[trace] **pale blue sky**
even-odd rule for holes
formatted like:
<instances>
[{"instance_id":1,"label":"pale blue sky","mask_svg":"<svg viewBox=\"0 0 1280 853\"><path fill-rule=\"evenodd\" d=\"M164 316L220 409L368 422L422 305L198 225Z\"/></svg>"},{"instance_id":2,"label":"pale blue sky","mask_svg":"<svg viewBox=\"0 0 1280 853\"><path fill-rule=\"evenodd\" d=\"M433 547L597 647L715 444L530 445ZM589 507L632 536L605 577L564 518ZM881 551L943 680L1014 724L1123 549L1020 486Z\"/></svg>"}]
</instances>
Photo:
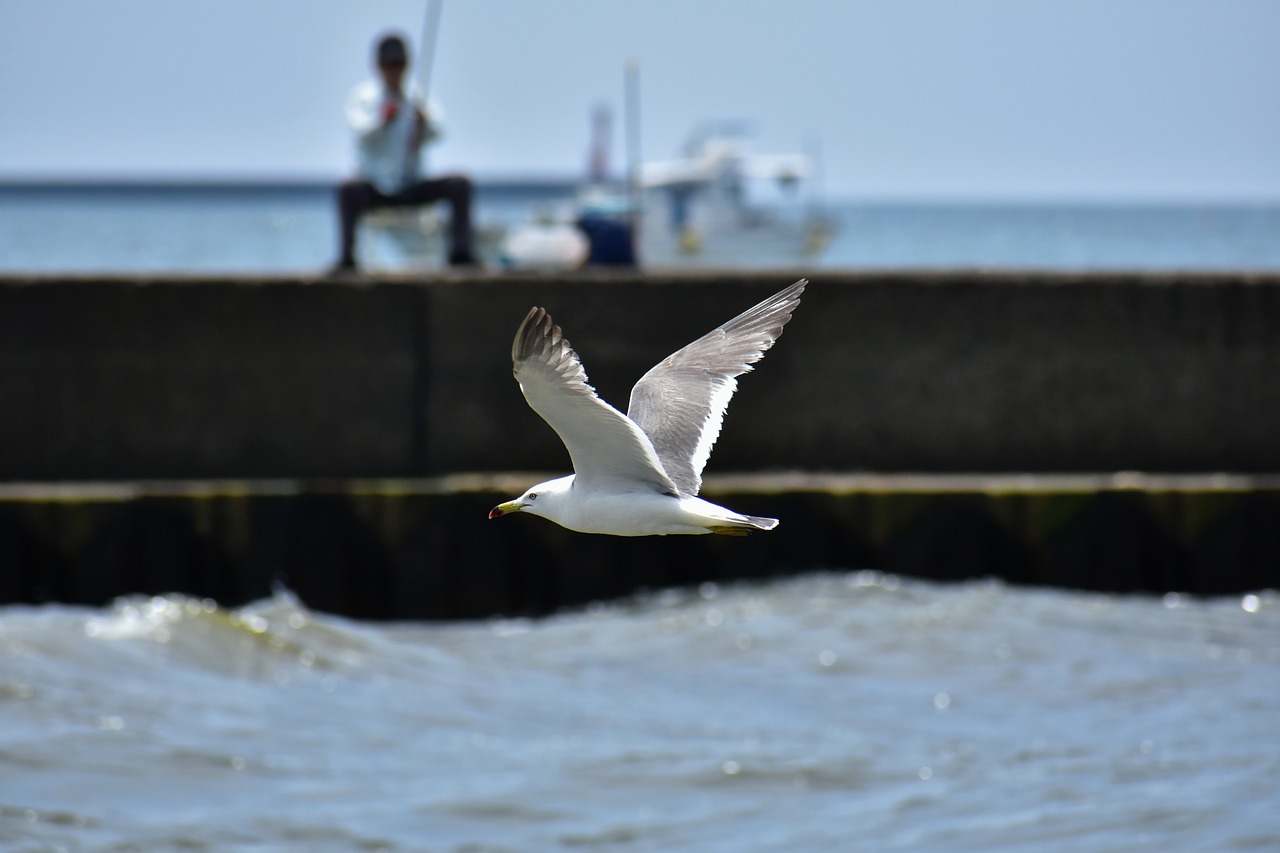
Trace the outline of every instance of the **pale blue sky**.
<instances>
[{"instance_id":1,"label":"pale blue sky","mask_svg":"<svg viewBox=\"0 0 1280 853\"><path fill-rule=\"evenodd\" d=\"M759 151L786 151L820 143L829 195L867 198L1280 200L1280 3L1275 0L599 0L445 0L432 86L448 113L447 137L432 153L432 165L485 176L578 174L584 169L591 108L606 101L618 114L613 161L621 166L623 68L630 57L641 63L642 154L652 159L674 156L691 128L703 119L750 119ZM369 73L370 42L389 26L419 38L427 0L110 0L4 0L0 19L0 177L340 177L350 164L350 143L341 108L349 88Z\"/></svg>"}]
</instances>

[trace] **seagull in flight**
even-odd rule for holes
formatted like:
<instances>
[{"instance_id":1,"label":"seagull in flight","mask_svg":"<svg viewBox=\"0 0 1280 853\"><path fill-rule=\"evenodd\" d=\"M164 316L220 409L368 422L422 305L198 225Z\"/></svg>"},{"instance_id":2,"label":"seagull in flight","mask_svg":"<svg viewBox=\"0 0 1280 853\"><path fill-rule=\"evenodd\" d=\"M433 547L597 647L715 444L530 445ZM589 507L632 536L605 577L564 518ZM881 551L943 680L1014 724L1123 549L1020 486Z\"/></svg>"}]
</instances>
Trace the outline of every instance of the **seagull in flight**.
<instances>
[{"instance_id":1,"label":"seagull in flight","mask_svg":"<svg viewBox=\"0 0 1280 853\"><path fill-rule=\"evenodd\" d=\"M512 349L513 372L528 404L555 430L568 450L575 473L535 485L521 496L491 509L490 520L519 511L539 516L578 532L627 536L712 533L740 536L776 527L779 520L741 514L699 498L702 472L721 429L724 415L740 377L772 346L798 305L807 280L802 279L665 358L646 373L633 388L626 416L599 397L591 385L578 355L543 308L532 308L517 330Z\"/></svg>"}]
</instances>

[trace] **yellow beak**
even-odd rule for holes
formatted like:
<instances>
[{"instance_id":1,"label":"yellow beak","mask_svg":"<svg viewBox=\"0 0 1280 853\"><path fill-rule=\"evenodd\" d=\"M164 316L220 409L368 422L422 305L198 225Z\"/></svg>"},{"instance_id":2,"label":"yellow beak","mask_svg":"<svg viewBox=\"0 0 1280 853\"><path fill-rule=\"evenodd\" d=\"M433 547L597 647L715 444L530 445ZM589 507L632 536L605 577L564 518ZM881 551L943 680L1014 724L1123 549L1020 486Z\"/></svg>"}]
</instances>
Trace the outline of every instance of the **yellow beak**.
<instances>
[{"instance_id":1,"label":"yellow beak","mask_svg":"<svg viewBox=\"0 0 1280 853\"><path fill-rule=\"evenodd\" d=\"M518 499L503 503L493 508L489 513L488 518L493 519L509 514L521 511L523 506Z\"/></svg>"}]
</instances>

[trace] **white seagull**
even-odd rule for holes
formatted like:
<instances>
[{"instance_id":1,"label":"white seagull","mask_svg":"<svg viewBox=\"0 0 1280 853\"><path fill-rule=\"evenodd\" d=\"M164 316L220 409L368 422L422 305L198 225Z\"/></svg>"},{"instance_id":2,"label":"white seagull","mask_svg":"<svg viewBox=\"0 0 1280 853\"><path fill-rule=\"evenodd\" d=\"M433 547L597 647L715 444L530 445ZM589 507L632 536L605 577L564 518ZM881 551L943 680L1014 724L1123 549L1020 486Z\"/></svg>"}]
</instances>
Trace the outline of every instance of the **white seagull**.
<instances>
[{"instance_id":1,"label":"white seagull","mask_svg":"<svg viewBox=\"0 0 1280 853\"><path fill-rule=\"evenodd\" d=\"M533 486L517 499L500 504L489 513L490 519L517 512L531 513L578 532L629 536L714 533L739 536L776 527L778 519L742 515L697 497L703 469L721 429L724 415L740 376L771 347L796 308L807 282L804 278L672 354L648 371L632 389L627 416L601 399L590 384L578 356L544 309L534 307L519 326L512 348L513 372L529 405L556 431L568 450L575 473Z\"/></svg>"}]
</instances>

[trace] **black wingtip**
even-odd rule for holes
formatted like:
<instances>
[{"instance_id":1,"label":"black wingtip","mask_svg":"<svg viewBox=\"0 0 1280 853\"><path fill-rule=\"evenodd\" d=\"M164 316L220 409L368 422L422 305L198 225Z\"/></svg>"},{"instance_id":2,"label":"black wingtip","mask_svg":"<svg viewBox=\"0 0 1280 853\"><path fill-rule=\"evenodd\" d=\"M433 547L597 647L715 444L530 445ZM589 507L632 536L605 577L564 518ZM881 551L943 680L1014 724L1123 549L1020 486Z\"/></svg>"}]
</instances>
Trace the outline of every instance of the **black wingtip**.
<instances>
[{"instance_id":1,"label":"black wingtip","mask_svg":"<svg viewBox=\"0 0 1280 853\"><path fill-rule=\"evenodd\" d=\"M512 352L512 361L516 362L526 357L534 351L539 340L549 334L551 325L550 317L543 308L535 306L528 313L519 326L513 341Z\"/></svg>"}]
</instances>

